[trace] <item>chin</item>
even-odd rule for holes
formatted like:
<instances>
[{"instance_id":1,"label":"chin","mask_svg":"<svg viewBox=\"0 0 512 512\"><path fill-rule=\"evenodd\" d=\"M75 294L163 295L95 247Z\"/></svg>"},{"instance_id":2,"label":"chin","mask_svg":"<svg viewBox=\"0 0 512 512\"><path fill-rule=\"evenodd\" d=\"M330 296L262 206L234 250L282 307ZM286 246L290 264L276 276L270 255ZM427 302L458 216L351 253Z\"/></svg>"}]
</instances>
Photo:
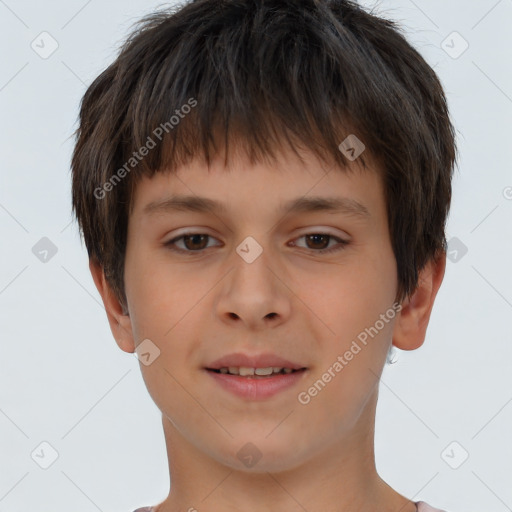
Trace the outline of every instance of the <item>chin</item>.
<instances>
[{"instance_id":1,"label":"chin","mask_svg":"<svg viewBox=\"0 0 512 512\"><path fill-rule=\"evenodd\" d=\"M273 473L291 470L299 466L305 462L304 454L299 453L297 446L304 443L298 443L290 436L276 436L273 440L269 440L273 433L267 438L266 437L272 428L259 435L245 435L239 438L230 441L231 448L228 454L223 454L221 463L229 467L234 470L250 473Z\"/></svg>"},{"instance_id":2,"label":"chin","mask_svg":"<svg viewBox=\"0 0 512 512\"><path fill-rule=\"evenodd\" d=\"M298 459L295 454L288 454L288 457L284 455L272 456L264 455L255 464L251 466L241 462L235 454L235 459L231 459L225 465L236 471L254 474L280 473L293 470L302 464L302 461Z\"/></svg>"}]
</instances>

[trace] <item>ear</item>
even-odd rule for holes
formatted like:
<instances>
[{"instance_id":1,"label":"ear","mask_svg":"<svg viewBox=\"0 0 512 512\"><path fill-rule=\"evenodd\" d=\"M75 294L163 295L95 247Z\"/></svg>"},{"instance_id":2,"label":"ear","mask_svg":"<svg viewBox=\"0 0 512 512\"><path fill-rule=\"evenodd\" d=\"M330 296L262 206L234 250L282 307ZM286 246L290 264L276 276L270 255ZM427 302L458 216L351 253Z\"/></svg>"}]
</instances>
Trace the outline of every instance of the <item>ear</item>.
<instances>
[{"instance_id":1,"label":"ear","mask_svg":"<svg viewBox=\"0 0 512 512\"><path fill-rule=\"evenodd\" d=\"M446 264L446 254L443 250L434 260L429 261L419 273L418 284L413 294L402 302L402 307L395 323L393 334L393 345L402 350L413 350L418 348L424 343L427 328L434 301L444 276Z\"/></svg>"},{"instance_id":2,"label":"ear","mask_svg":"<svg viewBox=\"0 0 512 512\"><path fill-rule=\"evenodd\" d=\"M132 353L135 351L135 345L133 337L131 322L129 313L124 315L122 306L112 290L106 279L103 268L97 261L91 258L89 261L89 267L95 284L102 298L106 312L111 331L119 347L125 352Z\"/></svg>"}]
</instances>

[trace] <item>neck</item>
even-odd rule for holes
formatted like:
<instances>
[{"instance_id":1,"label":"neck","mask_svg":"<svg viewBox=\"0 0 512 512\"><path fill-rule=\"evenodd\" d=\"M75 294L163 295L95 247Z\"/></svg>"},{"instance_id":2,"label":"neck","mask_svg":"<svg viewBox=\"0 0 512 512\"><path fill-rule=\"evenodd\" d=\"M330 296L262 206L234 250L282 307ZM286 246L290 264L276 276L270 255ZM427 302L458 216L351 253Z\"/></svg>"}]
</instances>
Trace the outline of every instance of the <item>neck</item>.
<instances>
[{"instance_id":1,"label":"neck","mask_svg":"<svg viewBox=\"0 0 512 512\"><path fill-rule=\"evenodd\" d=\"M277 512L319 512L324 510L371 512L416 512L415 503L397 493L380 478L376 471L374 455L374 427L377 396L375 391L353 428L334 444L327 445L325 450L289 469L277 472L261 471L243 471L224 465L189 442L164 415L163 424L169 463L171 490L166 500L156 508L155 512L199 511L216 512Z\"/></svg>"}]
</instances>

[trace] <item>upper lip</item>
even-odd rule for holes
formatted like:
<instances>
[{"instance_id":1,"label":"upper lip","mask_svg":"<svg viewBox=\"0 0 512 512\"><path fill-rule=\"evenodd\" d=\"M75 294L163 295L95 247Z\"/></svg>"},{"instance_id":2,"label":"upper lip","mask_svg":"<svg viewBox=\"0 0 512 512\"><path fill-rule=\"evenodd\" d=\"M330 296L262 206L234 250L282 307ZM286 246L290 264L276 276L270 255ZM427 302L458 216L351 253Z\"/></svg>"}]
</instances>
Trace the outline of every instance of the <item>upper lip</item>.
<instances>
[{"instance_id":1,"label":"upper lip","mask_svg":"<svg viewBox=\"0 0 512 512\"><path fill-rule=\"evenodd\" d=\"M290 361L271 353L267 353L256 355L249 355L241 353L233 353L222 357L212 362L205 367L208 369L215 369L217 370L224 367L237 367L260 368L276 367L289 368L296 370L305 368L305 365L293 362Z\"/></svg>"}]
</instances>

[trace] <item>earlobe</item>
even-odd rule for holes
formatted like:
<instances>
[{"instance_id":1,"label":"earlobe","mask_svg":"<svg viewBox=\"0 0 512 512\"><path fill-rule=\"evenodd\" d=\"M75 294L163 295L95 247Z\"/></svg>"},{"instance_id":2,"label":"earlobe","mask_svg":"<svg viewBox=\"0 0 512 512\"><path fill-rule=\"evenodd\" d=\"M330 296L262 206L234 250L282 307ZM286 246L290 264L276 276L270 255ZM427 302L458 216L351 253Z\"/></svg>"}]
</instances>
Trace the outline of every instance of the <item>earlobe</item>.
<instances>
[{"instance_id":1,"label":"earlobe","mask_svg":"<svg viewBox=\"0 0 512 512\"><path fill-rule=\"evenodd\" d=\"M111 287L106 279L104 271L100 264L92 258L89 261L89 267L96 287L101 296L104 305L111 331L119 347L125 352L132 353L135 351L135 346L132 329L131 320L128 314L124 313L122 305L117 298Z\"/></svg>"},{"instance_id":2,"label":"earlobe","mask_svg":"<svg viewBox=\"0 0 512 512\"><path fill-rule=\"evenodd\" d=\"M420 272L417 286L413 294L407 298L402 303L402 308L398 317L395 323L393 334L393 345L402 350L413 350L419 348L424 342L427 328L435 298L442 282L444 275L446 263L446 252L441 252L436 259L428 262Z\"/></svg>"}]
</instances>

